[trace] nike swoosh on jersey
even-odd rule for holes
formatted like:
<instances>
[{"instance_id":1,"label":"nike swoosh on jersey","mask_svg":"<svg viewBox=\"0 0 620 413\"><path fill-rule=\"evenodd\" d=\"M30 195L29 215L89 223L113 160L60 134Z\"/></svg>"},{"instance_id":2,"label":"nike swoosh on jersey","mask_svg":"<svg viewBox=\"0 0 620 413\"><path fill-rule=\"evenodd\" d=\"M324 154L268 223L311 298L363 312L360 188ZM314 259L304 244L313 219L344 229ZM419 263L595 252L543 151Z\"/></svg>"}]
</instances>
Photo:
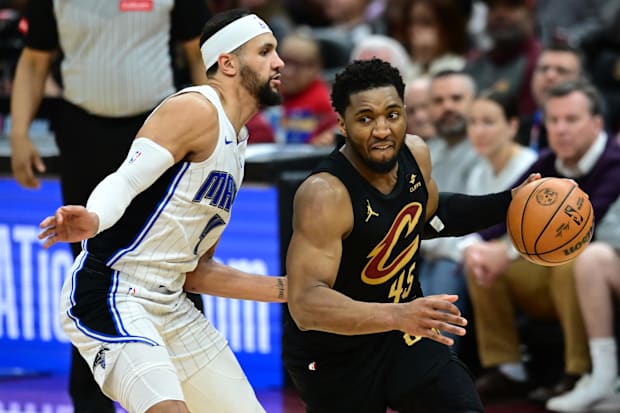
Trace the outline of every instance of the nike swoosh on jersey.
<instances>
[{"instance_id":1,"label":"nike swoosh on jersey","mask_svg":"<svg viewBox=\"0 0 620 413\"><path fill-rule=\"evenodd\" d=\"M224 139L226 145L230 144L234 141L230 140L229 139L226 135Z\"/></svg>"}]
</instances>

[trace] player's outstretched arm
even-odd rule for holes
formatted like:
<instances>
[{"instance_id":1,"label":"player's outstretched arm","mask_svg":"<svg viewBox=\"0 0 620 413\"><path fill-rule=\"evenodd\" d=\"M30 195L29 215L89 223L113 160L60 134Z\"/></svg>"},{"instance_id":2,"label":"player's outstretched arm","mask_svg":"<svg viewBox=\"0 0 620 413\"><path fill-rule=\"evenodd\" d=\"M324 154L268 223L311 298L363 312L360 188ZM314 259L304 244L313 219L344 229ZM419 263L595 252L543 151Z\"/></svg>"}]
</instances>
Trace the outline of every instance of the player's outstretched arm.
<instances>
[{"instance_id":1,"label":"player's outstretched arm","mask_svg":"<svg viewBox=\"0 0 620 413\"><path fill-rule=\"evenodd\" d=\"M287 277L252 274L228 266L214 260L212 256L205 256L200 261L196 269L186 275L186 281L183 287L186 291L230 298L267 302L286 302L288 286Z\"/></svg>"},{"instance_id":2,"label":"player's outstretched arm","mask_svg":"<svg viewBox=\"0 0 620 413\"><path fill-rule=\"evenodd\" d=\"M150 186L169 168L176 162L188 158L190 154L201 157L197 161L205 159L210 155L216 143L218 118L214 107L195 92L173 97L162 104L147 120L138 133L125 160L117 170L102 180L92 192L84 210L77 206L65 206L60 208L53 217L47 217L40 224L42 231L39 235L39 239L46 239L43 246L47 248L57 242L73 242L87 239L113 226L123 215L127 207L136 196ZM83 225L88 213L92 213L94 221L97 226L93 232L91 227L77 229L72 225Z\"/></svg>"},{"instance_id":3,"label":"player's outstretched arm","mask_svg":"<svg viewBox=\"0 0 620 413\"><path fill-rule=\"evenodd\" d=\"M513 196L519 189L528 183L540 178L540 174L534 173L528 176L522 184L515 188L497 193L481 195L468 195L457 193L440 192L436 210L427 222L424 232L424 238L428 239L437 237L460 236L465 235L485 229L501 223L505 221L507 211Z\"/></svg>"}]
</instances>

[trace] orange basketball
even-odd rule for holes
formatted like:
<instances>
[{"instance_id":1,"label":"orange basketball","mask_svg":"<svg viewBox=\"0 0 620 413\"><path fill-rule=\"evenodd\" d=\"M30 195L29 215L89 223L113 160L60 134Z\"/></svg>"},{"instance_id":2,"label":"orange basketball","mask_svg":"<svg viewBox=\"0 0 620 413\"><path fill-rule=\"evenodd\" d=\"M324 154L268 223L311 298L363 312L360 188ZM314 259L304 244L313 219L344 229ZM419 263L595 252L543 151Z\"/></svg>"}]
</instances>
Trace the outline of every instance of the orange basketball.
<instances>
[{"instance_id":1,"label":"orange basketball","mask_svg":"<svg viewBox=\"0 0 620 413\"><path fill-rule=\"evenodd\" d=\"M590 242L593 232L594 213L588 195L571 181L567 179L555 178L543 178L528 184L520 189L509 205L507 216L507 229L514 246L518 250L522 257L534 263L546 266L556 266L567 262L575 258Z\"/></svg>"}]
</instances>

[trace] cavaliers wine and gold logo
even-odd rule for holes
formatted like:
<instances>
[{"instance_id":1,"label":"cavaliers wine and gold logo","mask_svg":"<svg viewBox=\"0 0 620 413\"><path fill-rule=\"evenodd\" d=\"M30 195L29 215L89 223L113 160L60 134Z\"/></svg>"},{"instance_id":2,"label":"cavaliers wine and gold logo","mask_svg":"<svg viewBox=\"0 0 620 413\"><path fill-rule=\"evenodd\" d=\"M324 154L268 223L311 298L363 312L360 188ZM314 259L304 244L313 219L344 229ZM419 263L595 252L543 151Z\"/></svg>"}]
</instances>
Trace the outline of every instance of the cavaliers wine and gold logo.
<instances>
[{"instance_id":1,"label":"cavaliers wine and gold logo","mask_svg":"<svg viewBox=\"0 0 620 413\"><path fill-rule=\"evenodd\" d=\"M398 213L391 227L385 236L371 251L368 255L369 260L363 270L361 276L363 281L368 284L375 285L384 283L401 272L405 266L413 257L418 249L421 235L417 234L411 242L407 242L407 246L395 257L392 258L394 250L399 241L406 239L412 233L419 221L423 210L422 206L418 201L407 205Z\"/></svg>"}]
</instances>

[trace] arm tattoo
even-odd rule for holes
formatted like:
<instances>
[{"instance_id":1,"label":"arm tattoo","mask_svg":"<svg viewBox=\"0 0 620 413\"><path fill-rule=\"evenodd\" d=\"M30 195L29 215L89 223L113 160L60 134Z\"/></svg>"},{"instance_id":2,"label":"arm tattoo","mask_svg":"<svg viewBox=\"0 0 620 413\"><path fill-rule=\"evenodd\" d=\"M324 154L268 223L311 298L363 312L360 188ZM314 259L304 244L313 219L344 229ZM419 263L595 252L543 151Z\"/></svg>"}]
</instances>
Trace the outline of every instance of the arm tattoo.
<instances>
[{"instance_id":1,"label":"arm tattoo","mask_svg":"<svg viewBox=\"0 0 620 413\"><path fill-rule=\"evenodd\" d=\"M284 297L284 284L282 278L278 278L277 280L278 296L279 299L283 299Z\"/></svg>"}]
</instances>

